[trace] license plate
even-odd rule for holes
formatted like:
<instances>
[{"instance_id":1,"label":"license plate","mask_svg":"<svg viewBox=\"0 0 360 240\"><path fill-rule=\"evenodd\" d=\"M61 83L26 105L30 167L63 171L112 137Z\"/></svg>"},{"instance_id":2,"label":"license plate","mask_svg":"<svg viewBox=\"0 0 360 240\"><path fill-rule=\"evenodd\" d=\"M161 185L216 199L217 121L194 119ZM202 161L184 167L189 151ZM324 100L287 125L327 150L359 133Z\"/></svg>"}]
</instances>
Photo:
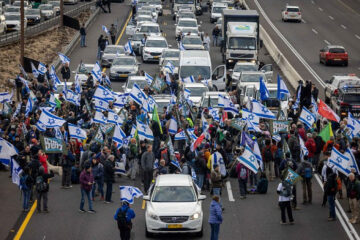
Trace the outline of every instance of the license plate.
<instances>
[{"instance_id":1,"label":"license plate","mask_svg":"<svg viewBox=\"0 0 360 240\"><path fill-rule=\"evenodd\" d=\"M354 113L353 111L352 115L356 118L360 117L360 113L358 112Z\"/></svg>"},{"instance_id":2,"label":"license plate","mask_svg":"<svg viewBox=\"0 0 360 240\"><path fill-rule=\"evenodd\" d=\"M182 225L180 224L169 224L168 223L167 228L171 229L175 229L182 228Z\"/></svg>"},{"instance_id":3,"label":"license plate","mask_svg":"<svg viewBox=\"0 0 360 240\"><path fill-rule=\"evenodd\" d=\"M123 77L128 77L128 75L126 74L121 74L118 76Z\"/></svg>"},{"instance_id":4,"label":"license plate","mask_svg":"<svg viewBox=\"0 0 360 240\"><path fill-rule=\"evenodd\" d=\"M334 59L334 61L341 61L341 59Z\"/></svg>"},{"instance_id":5,"label":"license plate","mask_svg":"<svg viewBox=\"0 0 360 240\"><path fill-rule=\"evenodd\" d=\"M152 58L157 59L159 58L159 56L155 56Z\"/></svg>"}]
</instances>

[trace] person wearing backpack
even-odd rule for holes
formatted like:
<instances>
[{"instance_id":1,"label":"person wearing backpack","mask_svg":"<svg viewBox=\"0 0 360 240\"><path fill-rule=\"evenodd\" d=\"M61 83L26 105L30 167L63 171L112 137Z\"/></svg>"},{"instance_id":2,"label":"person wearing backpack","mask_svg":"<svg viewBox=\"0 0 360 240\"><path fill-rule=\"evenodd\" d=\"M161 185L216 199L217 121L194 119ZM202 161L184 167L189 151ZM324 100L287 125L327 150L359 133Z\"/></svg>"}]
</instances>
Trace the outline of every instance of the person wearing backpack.
<instances>
[{"instance_id":1,"label":"person wearing backpack","mask_svg":"<svg viewBox=\"0 0 360 240\"><path fill-rule=\"evenodd\" d=\"M317 150L315 140L314 141L312 133L307 133L307 142L306 140L305 145L308 151L308 161L311 163L313 163L313 159L316 151Z\"/></svg>"},{"instance_id":2,"label":"person wearing backpack","mask_svg":"<svg viewBox=\"0 0 360 240\"><path fill-rule=\"evenodd\" d=\"M324 185L324 196L322 206L325 206L326 203L326 199L329 203L329 216L328 221L334 221L336 220L335 201L335 196L337 192L337 182L336 180L337 176L338 175L333 172L332 168L328 167L326 169L326 181Z\"/></svg>"},{"instance_id":3,"label":"person wearing backpack","mask_svg":"<svg viewBox=\"0 0 360 240\"><path fill-rule=\"evenodd\" d=\"M240 199L245 199L246 197L247 188L247 184L249 172L246 166L244 165L240 162L238 162L236 169L237 176L239 185L240 193Z\"/></svg>"},{"instance_id":4,"label":"person wearing backpack","mask_svg":"<svg viewBox=\"0 0 360 240\"><path fill-rule=\"evenodd\" d=\"M281 211L281 219L280 224L284 225L285 223L286 225L286 215L285 211L286 209L287 213L289 221L290 224L294 224L294 220L293 218L291 204L290 204L292 193L292 186L289 182L285 181L283 177L281 177L282 181L283 182L280 182L277 188L277 192L279 195L279 204Z\"/></svg>"},{"instance_id":5,"label":"person wearing backpack","mask_svg":"<svg viewBox=\"0 0 360 240\"><path fill-rule=\"evenodd\" d=\"M271 141L270 139L266 139L264 148L262 150L262 158L264 162L265 171L267 176L268 176L270 181L271 181L275 178L274 163L274 156L272 152L271 145Z\"/></svg>"},{"instance_id":6,"label":"person wearing backpack","mask_svg":"<svg viewBox=\"0 0 360 240\"><path fill-rule=\"evenodd\" d=\"M115 214L114 216L114 220L117 221L118 228L120 232L120 239L123 240L130 240L130 235L132 227L132 222L131 220L135 218L135 213L133 209L131 209L129 203L124 201L121 207L117 209Z\"/></svg>"},{"instance_id":7,"label":"person wearing backpack","mask_svg":"<svg viewBox=\"0 0 360 240\"><path fill-rule=\"evenodd\" d=\"M302 178L303 200L303 204L307 204L307 203L311 204L312 202L312 184L311 180L313 175L312 170L312 165L307 156L304 156L304 161L300 164L298 170L297 168L297 172Z\"/></svg>"},{"instance_id":8,"label":"person wearing backpack","mask_svg":"<svg viewBox=\"0 0 360 240\"><path fill-rule=\"evenodd\" d=\"M359 208L360 190L360 184L359 180L357 180L354 173L350 173L348 178L349 178L348 184L347 185L347 189L349 201L349 203L351 211L351 218L349 219L350 223L355 224L358 222L359 216Z\"/></svg>"},{"instance_id":9,"label":"person wearing backpack","mask_svg":"<svg viewBox=\"0 0 360 240\"><path fill-rule=\"evenodd\" d=\"M54 177L54 175L53 171L50 171L50 174L44 172L46 171L42 165L39 169L39 174L36 179L36 183L37 201L37 209L38 213L41 213L41 200L43 200L43 212L48 213L48 206L47 204L48 200L49 184L49 180Z\"/></svg>"},{"instance_id":10,"label":"person wearing backpack","mask_svg":"<svg viewBox=\"0 0 360 240\"><path fill-rule=\"evenodd\" d=\"M20 178L20 188L22 192L23 196L23 210L24 212L28 212L29 211L29 207L30 195L33 183L33 179L30 175L30 171L29 167L25 167L23 170L22 176Z\"/></svg>"}]
</instances>

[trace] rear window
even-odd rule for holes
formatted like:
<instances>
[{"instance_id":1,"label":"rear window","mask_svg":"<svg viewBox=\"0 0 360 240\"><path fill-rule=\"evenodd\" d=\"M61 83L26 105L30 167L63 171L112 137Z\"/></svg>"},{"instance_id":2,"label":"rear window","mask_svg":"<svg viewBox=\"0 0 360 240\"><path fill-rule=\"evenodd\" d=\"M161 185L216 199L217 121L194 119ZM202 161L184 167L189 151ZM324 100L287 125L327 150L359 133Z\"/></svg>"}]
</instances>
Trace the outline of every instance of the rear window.
<instances>
[{"instance_id":1,"label":"rear window","mask_svg":"<svg viewBox=\"0 0 360 240\"><path fill-rule=\"evenodd\" d=\"M359 103L360 105L360 94L345 94L344 97L344 102L347 103Z\"/></svg>"},{"instance_id":2,"label":"rear window","mask_svg":"<svg viewBox=\"0 0 360 240\"><path fill-rule=\"evenodd\" d=\"M345 53L345 50L341 48L332 48L328 50L330 51L328 52L333 53Z\"/></svg>"},{"instance_id":3,"label":"rear window","mask_svg":"<svg viewBox=\"0 0 360 240\"><path fill-rule=\"evenodd\" d=\"M299 8L287 8L287 11L290 12L299 12L300 11Z\"/></svg>"}]
</instances>

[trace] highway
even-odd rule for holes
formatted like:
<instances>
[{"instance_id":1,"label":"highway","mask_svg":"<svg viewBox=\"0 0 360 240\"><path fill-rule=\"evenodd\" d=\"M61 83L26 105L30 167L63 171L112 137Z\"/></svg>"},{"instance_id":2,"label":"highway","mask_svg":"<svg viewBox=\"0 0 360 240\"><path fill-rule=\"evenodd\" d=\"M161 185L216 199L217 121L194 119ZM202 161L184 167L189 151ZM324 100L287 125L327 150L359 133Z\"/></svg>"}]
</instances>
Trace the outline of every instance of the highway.
<instances>
[{"instance_id":1,"label":"highway","mask_svg":"<svg viewBox=\"0 0 360 240\"><path fill-rule=\"evenodd\" d=\"M315 82L320 91L320 96L323 96L324 81L330 79L331 75L342 73L354 73L360 76L360 48L358 47L360 43L360 29L358 25L360 21L360 2L349 0L336 0L332 1L318 0L303 1L299 0L280 1L276 0L255 0L253 1L246 1L251 9L256 9L260 12L262 17L260 22L279 48L302 77L303 79ZM319 50L329 44L340 45L345 47L349 54L349 67L335 66L325 66L319 63ZM282 22L281 17L281 11L287 4L299 6L302 12L303 23ZM309 68L305 68L304 65L290 48L279 36L267 20L269 20L273 25L284 37L292 47L296 49L298 53L315 73L311 74Z\"/></svg>"}]
</instances>

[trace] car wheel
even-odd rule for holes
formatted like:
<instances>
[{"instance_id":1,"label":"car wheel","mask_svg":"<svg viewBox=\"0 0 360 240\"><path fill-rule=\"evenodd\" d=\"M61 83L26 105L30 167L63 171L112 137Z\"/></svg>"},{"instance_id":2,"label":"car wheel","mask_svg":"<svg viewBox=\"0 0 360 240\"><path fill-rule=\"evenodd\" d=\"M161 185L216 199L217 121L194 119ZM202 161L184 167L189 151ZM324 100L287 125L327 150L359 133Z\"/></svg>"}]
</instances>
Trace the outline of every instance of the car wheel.
<instances>
[{"instance_id":1,"label":"car wheel","mask_svg":"<svg viewBox=\"0 0 360 240\"><path fill-rule=\"evenodd\" d=\"M147 228L145 224L145 236L148 238L152 238L153 236L153 234L147 231Z\"/></svg>"},{"instance_id":2,"label":"car wheel","mask_svg":"<svg viewBox=\"0 0 360 240\"><path fill-rule=\"evenodd\" d=\"M344 61L344 66L348 66L348 61Z\"/></svg>"},{"instance_id":3,"label":"car wheel","mask_svg":"<svg viewBox=\"0 0 360 240\"><path fill-rule=\"evenodd\" d=\"M142 55L142 62L145 63L146 63L146 61L143 57Z\"/></svg>"},{"instance_id":4,"label":"car wheel","mask_svg":"<svg viewBox=\"0 0 360 240\"><path fill-rule=\"evenodd\" d=\"M197 237L202 237L203 235L203 228L202 226L201 231L198 232L194 235Z\"/></svg>"},{"instance_id":5,"label":"car wheel","mask_svg":"<svg viewBox=\"0 0 360 240\"><path fill-rule=\"evenodd\" d=\"M324 60L324 65L327 66L329 65L329 62L326 60Z\"/></svg>"}]
</instances>

